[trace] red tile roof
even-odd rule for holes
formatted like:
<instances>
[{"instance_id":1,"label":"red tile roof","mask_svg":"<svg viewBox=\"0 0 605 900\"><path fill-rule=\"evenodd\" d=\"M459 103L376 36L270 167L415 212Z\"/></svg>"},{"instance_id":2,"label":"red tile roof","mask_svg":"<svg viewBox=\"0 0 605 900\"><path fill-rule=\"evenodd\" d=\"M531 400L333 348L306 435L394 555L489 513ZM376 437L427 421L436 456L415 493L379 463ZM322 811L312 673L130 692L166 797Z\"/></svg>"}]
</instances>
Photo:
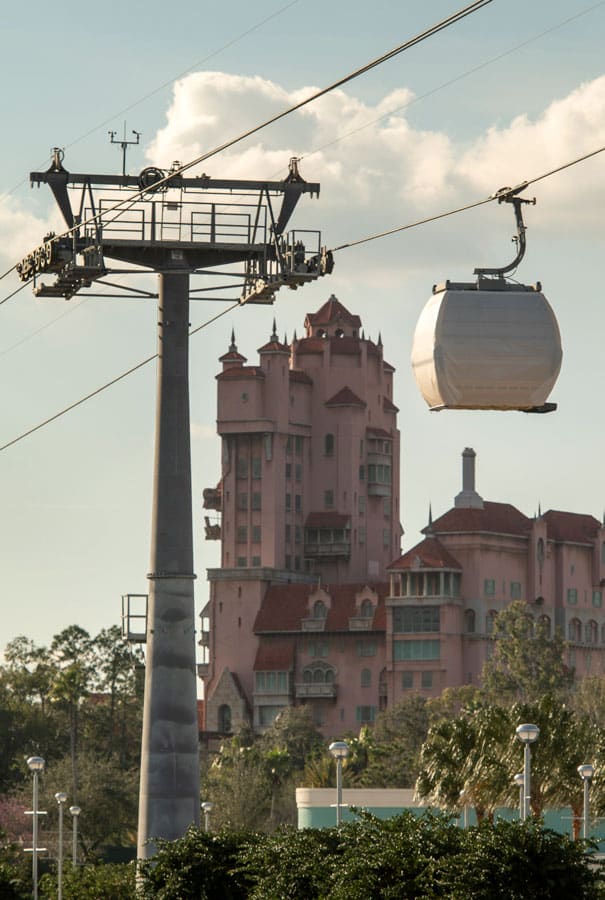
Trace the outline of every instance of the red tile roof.
<instances>
[{"instance_id":1,"label":"red tile roof","mask_svg":"<svg viewBox=\"0 0 605 900\"><path fill-rule=\"evenodd\" d=\"M302 633L302 619L307 619L310 614L309 598L317 592L317 586L306 584L277 584L269 586L262 603L254 624L254 633ZM386 627L386 616L384 602L389 590L389 585L385 583L373 583L369 584L355 583L357 584L322 585L320 589L329 595L330 601L324 632L343 631L349 633L349 619L359 615L355 597L367 587L379 595L371 628L372 631L384 631ZM306 635L311 636L318 633L310 631ZM361 638L365 632L356 632Z\"/></svg>"},{"instance_id":2,"label":"red tile roof","mask_svg":"<svg viewBox=\"0 0 605 900\"><path fill-rule=\"evenodd\" d=\"M313 337L309 338L302 338L297 341L295 347L297 354L312 353L323 353L325 344L325 339L317 337Z\"/></svg>"},{"instance_id":3,"label":"red tile roof","mask_svg":"<svg viewBox=\"0 0 605 900\"><path fill-rule=\"evenodd\" d=\"M266 378L265 374L261 368L254 366L239 366L235 367L229 368L215 376L217 380L248 380L258 378Z\"/></svg>"},{"instance_id":4,"label":"red tile roof","mask_svg":"<svg viewBox=\"0 0 605 900\"><path fill-rule=\"evenodd\" d=\"M243 356L243 355L236 351L229 351L219 358L219 362L233 361L237 362L238 361L246 362L247 358Z\"/></svg>"},{"instance_id":5,"label":"red tile roof","mask_svg":"<svg viewBox=\"0 0 605 900\"><path fill-rule=\"evenodd\" d=\"M307 320L311 326L320 325L327 325L338 322L343 322L357 328L361 327L361 320L359 316L351 314L335 296L331 295L330 297L316 313L311 313L307 314Z\"/></svg>"},{"instance_id":6,"label":"red tile roof","mask_svg":"<svg viewBox=\"0 0 605 900\"><path fill-rule=\"evenodd\" d=\"M320 512L311 512L307 517L305 523L305 527L316 528L326 528L343 529L350 525L350 516L329 511L322 511Z\"/></svg>"},{"instance_id":7,"label":"red tile roof","mask_svg":"<svg viewBox=\"0 0 605 900\"><path fill-rule=\"evenodd\" d=\"M592 544L596 536L601 524L596 518L590 515L554 510L550 510L542 515L547 524L547 535L549 539L559 542L564 542Z\"/></svg>"},{"instance_id":8,"label":"red tile roof","mask_svg":"<svg viewBox=\"0 0 605 900\"><path fill-rule=\"evenodd\" d=\"M265 638L263 642L259 644L253 668L254 671L288 671L294 668L294 656L295 644L293 640L289 640Z\"/></svg>"},{"instance_id":9,"label":"red tile roof","mask_svg":"<svg viewBox=\"0 0 605 900\"><path fill-rule=\"evenodd\" d=\"M458 561L444 546L436 537L427 537L389 566L389 570L406 570L422 568L429 569L445 569L462 571L462 566Z\"/></svg>"},{"instance_id":10,"label":"red tile roof","mask_svg":"<svg viewBox=\"0 0 605 900\"><path fill-rule=\"evenodd\" d=\"M476 532L505 534L519 536L526 536L531 529L532 521L512 505L500 503L485 501L483 509L473 508L453 508L434 521L432 527L432 532L437 535L444 533L463 533ZM427 534L428 527L421 532Z\"/></svg>"},{"instance_id":11,"label":"red tile roof","mask_svg":"<svg viewBox=\"0 0 605 900\"><path fill-rule=\"evenodd\" d=\"M352 406L350 405L365 407L367 404L362 400L348 387L344 387L331 398L325 402L325 406Z\"/></svg>"},{"instance_id":12,"label":"red tile roof","mask_svg":"<svg viewBox=\"0 0 605 900\"><path fill-rule=\"evenodd\" d=\"M272 340L274 341L270 341L258 349L257 353L284 353L289 355L290 351L289 346L278 341Z\"/></svg>"}]
</instances>

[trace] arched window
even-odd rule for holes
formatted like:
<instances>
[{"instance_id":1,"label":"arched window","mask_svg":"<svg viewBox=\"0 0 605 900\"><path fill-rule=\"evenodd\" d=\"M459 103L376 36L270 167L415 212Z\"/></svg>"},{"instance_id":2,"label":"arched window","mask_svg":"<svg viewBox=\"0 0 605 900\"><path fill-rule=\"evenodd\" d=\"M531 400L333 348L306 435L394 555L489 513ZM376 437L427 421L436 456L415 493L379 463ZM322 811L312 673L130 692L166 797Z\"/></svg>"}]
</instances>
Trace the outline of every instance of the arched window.
<instances>
[{"instance_id":1,"label":"arched window","mask_svg":"<svg viewBox=\"0 0 605 900\"><path fill-rule=\"evenodd\" d=\"M588 644L596 644L598 641L598 626L595 620L591 620L586 623L585 630L585 642Z\"/></svg>"},{"instance_id":2,"label":"arched window","mask_svg":"<svg viewBox=\"0 0 605 900\"><path fill-rule=\"evenodd\" d=\"M318 668L313 671L313 682L317 684L324 683L325 679L325 674L323 669Z\"/></svg>"},{"instance_id":3,"label":"arched window","mask_svg":"<svg viewBox=\"0 0 605 900\"><path fill-rule=\"evenodd\" d=\"M367 598L363 600L360 609L360 616L367 619L372 618L374 610L372 602Z\"/></svg>"},{"instance_id":4,"label":"arched window","mask_svg":"<svg viewBox=\"0 0 605 900\"><path fill-rule=\"evenodd\" d=\"M537 542L537 549L536 554L539 562L543 562L545 555L545 549L544 540L540 537Z\"/></svg>"},{"instance_id":5,"label":"arched window","mask_svg":"<svg viewBox=\"0 0 605 900\"><path fill-rule=\"evenodd\" d=\"M537 625L536 633L546 637L550 637L551 633L551 621L549 616L545 615L541 615L538 620Z\"/></svg>"},{"instance_id":6,"label":"arched window","mask_svg":"<svg viewBox=\"0 0 605 900\"><path fill-rule=\"evenodd\" d=\"M474 609L466 609L464 613L464 628L466 633L474 633L476 629L476 617Z\"/></svg>"},{"instance_id":7,"label":"arched window","mask_svg":"<svg viewBox=\"0 0 605 900\"><path fill-rule=\"evenodd\" d=\"M231 733L232 728L231 706L224 704L219 707L218 714L218 730L222 733Z\"/></svg>"},{"instance_id":8,"label":"arched window","mask_svg":"<svg viewBox=\"0 0 605 900\"><path fill-rule=\"evenodd\" d=\"M303 672L303 683L307 684L312 683L313 679L313 675L312 670L306 668Z\"/></svg>"},{"instance_id":9,"label":"arched window","mask_svg":"<svg viewBox=\"0 0 605 900\"><path fill-rule=\"evenodd\" d=\"M576 618L574 618L569 621L568 632L569 640L577 642L581 641L582 637L582 628L580 620Z\"/></svg>"},{"instance_id":10,"label":"arched window","mask_svg":"<svg viewBox=\"0 0 605 900\"><path fill-rule=\"evenodd\" d=\"M492 634L494 631L494 624L497 613L495 610L491 610L486 614L485 625L485 630L486 634Z\"/></svg>"},{"instance_id":11,"label":"arched window","mask_svg":"<svg viewBox=\"0 0 605 900\"><path fill-rule=\"evenodd\" d=\"M313 610L313 618L318 619L325 619L327 615L327 608L325 604L322 600L317 600L314 605Z\"/></svg>"},{"instance_id":12,"label":"arched window","mask_svg":"<svg viewBox=\"0 0 605 900\"><path fill-rule=\"evenodd\" d=\"M326 684L333 684L334 682L334 670L330 668L325 670L325 675L324 680Z\"/></svg>"},{"instance_id":13,"label":"arched window","mask_svg":"<svg viewBox=\"0 0 605 900\"><path fill-rule=\"evenodd\" d=\"M324 440L324 451L326 456L332 456L334 453L334 435L331 433L326 433Z\"/></svg>"},{"instance_id":14,"label":"arched window","mask_svg":"<svg viewBox=\"0 0 605 900\"><path fill-rule=\"evenodd\" d=\"M371 670L364 668L361 672L361 687L371 687Z\"/></svg>"}]
</instances>

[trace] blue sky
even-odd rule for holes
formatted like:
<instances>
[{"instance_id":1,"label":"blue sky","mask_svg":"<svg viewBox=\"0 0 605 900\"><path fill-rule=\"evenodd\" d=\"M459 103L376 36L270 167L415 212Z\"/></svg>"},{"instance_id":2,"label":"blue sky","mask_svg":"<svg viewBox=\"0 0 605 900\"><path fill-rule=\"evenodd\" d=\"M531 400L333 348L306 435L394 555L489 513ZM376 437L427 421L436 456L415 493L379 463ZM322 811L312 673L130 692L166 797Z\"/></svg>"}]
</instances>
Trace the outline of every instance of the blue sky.
<instances>
[{"instance_id":1,"label":"blue sky","mask_svg":"<svg viewBox=\"0 0 605 900\"><path fill-rule=\"evenodd\" d=\"M531 192L539 202L527 210L528 252L517 277L529 283L540 280L560 322L564 351L563 371L552 395L560 411L545 417L508 413L429 413L417 392L409 362L414 325L435 281L470 278L476 264L502 264L511 258L512 210L494 205L338 254L332 277L280 297L274 307L238 309L191 340L191 373L198 608L206 600L205 568L217 564L216 546L203 542L201 490L219 479L219 442L214 435L216 371L234 326L240 350L253 362L276 317L279 332L291 334L332 293L362 318L367 335L383 337L386 358L397 368L395 387L402 434L402 519L405 549L415 544L431 501L434 515L447 510L460 486L460 451L472 445L477 452L477 488L486 499L509 501L531 516L538 506L602 514L605 500L602 471L603 311L600 287L605 154L537 185ZM3 271L40 241L56 215L49 191L29 189L28 171L47 167L51 146L65 147L65 166L72 171L120 172L120 152L109 144L107 130L137 129L142 143L129 154L129 171L189 159L306 95L310 87L327 84L456 10L454 3L400 4L378 0L369 7L342 2L200 4L184 1L175 10L152 0L144 5L105 3L102 14L79 2L14 4L4 13L0 228L0 265ZM321 198L302 202L295 225L321 229L329 247L487 196L503 185L528 179L605 144L605 76L602 59L605 3L495 0L488 7L205 166L214 177L269 177L286 170L289 155L301 155L303 176L322 183ZM2 565L4 598L0 645L23 632L42 643L74 621L93 632L118 620L122 592L144 592L148 567L155 382L152 365L0 455ZM155 351L154 303L122 300L35 300L28 288L0 308L1 444ZM218 310L216 305L196 303L191 313L194 327ZM3 280L1 297L19 285L12 276Z\"/></svg>"}]
</instances>

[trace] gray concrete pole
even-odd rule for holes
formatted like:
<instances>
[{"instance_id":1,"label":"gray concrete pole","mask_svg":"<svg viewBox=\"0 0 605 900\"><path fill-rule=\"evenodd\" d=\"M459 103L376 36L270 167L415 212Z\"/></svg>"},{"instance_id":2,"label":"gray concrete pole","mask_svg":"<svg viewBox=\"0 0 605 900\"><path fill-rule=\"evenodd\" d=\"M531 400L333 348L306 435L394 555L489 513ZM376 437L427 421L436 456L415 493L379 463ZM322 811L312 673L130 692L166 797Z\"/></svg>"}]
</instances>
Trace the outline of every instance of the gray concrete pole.
<instances>
[{"instance_id":1,"label":"gray concrete pole","mask_svg":"<svg viewBox=\"0 0 605 900\"><path fill-rule=\"evenodd\" d=\"M336 817L336 825L340 827L342 820L342 760L337 757L336 764L337 790Z\"/></svg>"},{"instance_id":2,"label":"gray concrete pole","mask_svg":"<svg viewBox=\"0 0 605 900\"><path fill-rule=\"evenodd\" d=\"M155 854L154 838L175 839L182 836L190 824L199 825L200 807L194 595L189 400L188 381L189 273L182 270L159 273L158 368L154 488L147 633L138 835L138 858L147 858Z\"/></svg>"},{"instance_id":3,"label":"gray concrete pole","mask_svg":"<svg viewBox=\"0 0 605 900\"><path fill-rule=\"evenodd\" d=\"M582 834L583 839L588 839L589 811L589 799L590 779L587 777L583 779L583 811Z\"/></svg>"},{"instance_id":4,"label":"gray concrete pole","mask_svg":"<svg viewBox=\"0 0 605 900\"><path fill-rule=\"evenodd\" d=\"M33 839L32 868L33 896L34 900L38 900L38 807L39 803L38 790L38 771L33 771Z\"/></svg>"},{"instance_id":5,"label":"gray concrete pole","mask_svg":"<svg viewBox=\"0 0 605 900\"><path fill-rule=\"evenodd\" d=\"M530 743L525 741L524 748L524 809L523 822L531 815L531 756Z\"/></svg>"}]
</instances>

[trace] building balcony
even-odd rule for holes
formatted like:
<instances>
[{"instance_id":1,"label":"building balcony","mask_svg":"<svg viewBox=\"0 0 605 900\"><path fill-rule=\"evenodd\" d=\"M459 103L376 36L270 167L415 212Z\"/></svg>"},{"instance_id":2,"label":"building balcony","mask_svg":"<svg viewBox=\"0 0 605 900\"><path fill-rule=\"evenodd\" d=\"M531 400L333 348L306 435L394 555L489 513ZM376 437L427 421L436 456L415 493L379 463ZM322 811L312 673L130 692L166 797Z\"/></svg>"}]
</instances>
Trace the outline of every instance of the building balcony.
<instances>
[{"instance_id":1,"label":"building balcony","mask_svg":"<svg viewBox=\"0 0 605 900\"><path fill-rule=\"evenodd\" d=\"M349 631L367 631L371 630L373 621L373 616L368 617L367 616L363 617L353 617L349 618Z\"/></svg>"},{"instance_id":2,"label":"building balcony","mask_svg":"<svg viewBox=\"0 0 605 900\"><path fill-rule=\"evenodd\" d=\"M368 483L367 491L368 496L391 497L391 485L377 482Z\"/></svg>"},{"instance_id":3,"label":"building balcony","mask_svg":"<svg viewBox=\"0 0 605 900\"><path fill-rule=\"evenodd\" d=\"M209 663L197 663L197 673L199 678L204 679L208 678L209 672Z\"/></svg>"},{"instance_id":4,"label":"building balcony","mask_svg":"<svg viewBox=\"0 0 605 900\"><path fill-rule=\"evenodd\" d=\"M203 490L203 508L217 511L221 511L222 507L222 490L219 488L207 488Z\"/></svg>"},{"instance_id":5,"label":"building balcony","mask_svg":"<svg viewBox=\"0 0 605 900\"><path fill-rule=\"evenodd\" d=\"M323 632L325 628L326 618L324 617L316 617L312 618L301 619L302 630L305 631L319 632Z\"/></svg>"},{"instance_id":6,"label":"building balcony","mask_svg":"<svg viewBox=\"0 0 605 900\"><path fill-rule=\"evenodd\" d=\"M304 547L304 555L308 558L344 558L348 559L350 555L350 542L344 540L343 542L323 543L315 543L305 542Z\"/></svg>"},{"instance_id":7,"label":"building balcony","mask_svg":"<svg viewBox=\"0 0 605 900\"><path fill-rule=\"evenodd\" d=\"M221 540L221 527L220 523L216 522L212 522L209 517L204 517L205 539L208 540Z\"/></svg>"},{"instance_id":8,"label":"building balcony","mask_svg":"<svg viewBox=\"0 0 605 900\"><path fill-rule=\"evenodd\" d=\"M296 699L335 699L337 695L337 686L333 683L300 683L295 685L295 693Z\"/></svg>"},{"instance_id":9,"label":"building balcony","mask_svg":"<svg viewBox=\"0 0 605 900\"><path fill-rule=\"evenodd\" d=\"M200 638L197 644L202 647L209 647L210 641L210 632L203 630L200 633Z\"/></svg>"}]
</instances>

